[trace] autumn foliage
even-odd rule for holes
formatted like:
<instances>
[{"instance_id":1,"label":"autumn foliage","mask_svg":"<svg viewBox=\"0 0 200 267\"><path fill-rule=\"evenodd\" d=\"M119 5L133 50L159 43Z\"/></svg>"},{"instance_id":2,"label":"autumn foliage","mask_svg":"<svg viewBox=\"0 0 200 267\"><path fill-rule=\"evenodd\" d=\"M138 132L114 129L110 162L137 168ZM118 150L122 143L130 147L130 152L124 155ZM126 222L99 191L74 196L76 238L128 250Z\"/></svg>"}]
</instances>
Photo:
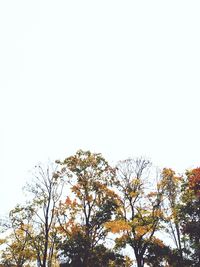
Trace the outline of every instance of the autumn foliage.
<instances>
[{"instance_id":1,"label":"autumn foliage","mask_svg":"<svg viewBox=\"0 0 200 267\"><path fill-rule=\"evenodd\" d=\"M149 160L142 158L128 159L120 161L113 167L105 160L101 154L80 150L75 154L63 160L57 160L53 168L49 166L45 167L37 166L34 178L25 188L28 198L26 204L18 205L10 211L8 220L1 225L2 236L0 240L1 252L1 263L5 266L16 266L20 267L27 266L54 267L58 266L69 267L129 267L133 266L142 267L146 266L155 267L195 267L200 266L200 168L187 170L185 174L177 175L174 170L168 168L158 171Z\"/></svg>"},{"instance_id":2,"label":"autumn foliage","mask_svg":"<svg viewBox=\"0 0 200 267\"><path fill-rule=\"evenodd\" d=\"M195 195L200 198L200 168L197 168L192 170L190 175L189 176L189 188L194 191Z\"/></svg>"}]
</instances>

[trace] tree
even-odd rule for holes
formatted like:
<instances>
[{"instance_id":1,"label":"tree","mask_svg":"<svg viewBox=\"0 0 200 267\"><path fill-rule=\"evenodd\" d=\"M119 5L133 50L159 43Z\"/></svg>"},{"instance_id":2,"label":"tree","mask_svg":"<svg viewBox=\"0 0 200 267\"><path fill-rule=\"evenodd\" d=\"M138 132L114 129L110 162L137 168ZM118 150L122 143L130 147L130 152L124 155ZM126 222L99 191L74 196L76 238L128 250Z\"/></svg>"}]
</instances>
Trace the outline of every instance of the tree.
<instances>
[{"instance_id":1,"label":"tree","mask_svg":"<svg viewBox=\"0 0 200 267\"><path fill-rule=\"evenodd\" d=\"M200 265L200 168L187 171L185 176L177 176L174 170L165 168L160 172L154 172L150 161L143 158L129 159L119 162L115 168L111 167L101 154L79 150L75 155L68 157L62 161L57 161L57 165L49 165L45 167L39 165L35 167L33 180L25 187L28 199L24 205L18 205L9 213L9 222L1 222L4 227L4 238L0 239L1 253L1 263L7 266L29 267L35 265L36 260L39 267L57 267L61 261L63 267L129 267L133 264L129 257L122 255L122 247L132 249L138 267L143 267L147 265L151 267L196 267ZM171 247L166 245L158 236L168 233L174 240L175 246Z\"/></svg>"},{"instance_id":2,"label":"tree","mask_svg":"<svg viewBox=\"0 0 200 267\"><path fill-rule=\"evenodd\" d=\"M151 267L157 267L176 266L174 265L167 265L168 262L169 264L169 258L171 253L171 249L167 246L159 239L154 237L148 244L147 251L147 252L144 258L144 262L145 262Z\"/></svg>"},{"instance_id":3,"label":"tree","mask_svg":"<svg viewBox=\"0 0 200 267\"><path fill-rule=\"evenodd\" d=\"M180 217L182 229L182 231L188 238L189 243L190 247L190 255L192 262L190 266L196 266L194 267L200 266L200 230L199 232L200 226L200 168L197 168L186 172L186 179L182 189L182 203L180 206Z\"/></svg>"},{"instance_id":4,"label":"tree","mask_svg":"<svg viewBox=\"0 0 200 267\"><path fill-rule=\"evenodd\" d=\"M103 267L130 267L132 266L132 262L129 257L121 255L122 254L117 253L111 249L106 248L103 244L101 244L96 246L93 250L92 254L90 256L89 262L90 262L88 266ZM83 266L81 260L82 254L77 254L73 259L71 262L68 257L68 260L63 263L61 263L61 267L78 267ZM69 253L68 249L66 249L66 253ZM72 250L72 253L74 253L74 250ZM77 244L76 242L75 245Z\"/></svg>"},{"instance_id":5,"label":"tree","mask_svg":"<svg viewBox=\"0 0 200 267\"><path fill-rule=\"evenodd\" d=\"M97 260L96 257L99 246L105 239L109 231L104 227L104 223L111 220L113 214L118 205L118 197L110 187L114 181L115 175L115 169L111 168L101 154L92 153L89 151L85 151L79 150L75 155L67 158L62 162L58 162L64 167L71 193L66 199L65 203L61 203L59 208L60 232L62 236L62 242L60 246L68 266L77 266L88 267L96 265ZM101 252L104 251L103 255L108 252L102 245L101 247Z\"/></svg>"},{"instance_id":6,"label":"tree","mask_svg":"<svg viewBox=\"0 0 200 267\"><path fill-rule=\"evenodd\" d=\"M106 225L113 233L117 233L121 236L116 239L116 248L126 247L128 245L133 249L138 267L144 267L144 256L148 248L149 243L152 242L155 234L160 228L160 222L163 216L161 208L162 196L162 188L157 185L155 192L147 192L145 189L145 183L147 186L151 164L148 160L141 158L136 159L129 159L120 162L117 166L117 180L116 184L120 197L120 207L116 213L116 218L111 222L106 223Z\"/></svg>"},{"instance_id":7,"label":"tree","mask_svg":"<svg viewBox=\"0 0 200 267\"><path fill-rule=\"evenodd\" d=\"M24 230L25 228L27 229L31 227L28 223L21 225L17 223L16 223L14 214L17 208L10 212L9 219L9 224L4 224L4 234L8 233L7 234L7 236L3 239L1 239L1 244L4 248L1 251L1 261L4 266L11 266L13 265L19 267L26 266L35 259L35 255L32 249L31 245L31 241L28 235ZM18 210L19 212L19 208L18 206Z\"/></svg>"},{"instance_id":8,"label":"tree","mask_svg":"<svg viewBox=\"0 0 200 267\"><path fill-rule=\"evenodd\" d=\"M184 243L185 238L182 232L181 233L181 228L179 214L179 207L181 199L181 186L183 182L183 177L181 176L177 176L175 172L172 169L168 168L164 168L162 172L162 185L164 189L163 193L164 197L163 206L165 212L165 216L167 224L166 229L167 233L169 233L173 240L176 247L179 258L177 256L178 260L178 264L182 266L184 266L184 251L186 251L185 242Z\"/></svg>"},{"instance_id":9,"label":"tree","mask_svg":"<svg viewBox=\"0 0 200 267\"><path fill-rule=\"evenodd\" d=\"M31 243L32 248L36 255L37 263L40 267L51 267L54 259L55 261L55 253L57 238L57 231L56 224L58 221L56 210L61 197L64 183L62 179L62 176L58 170L54 167L50 165L45 168L39 165L35 167L34 176L34 180L25 187L27 193L28 191L30 200L24 206L19 209L16 209L14 213L15 217L15 221L21 228L29 239ZM28 220L31 227L25 227L24 220Z\"/></svg>"}]
</instances>

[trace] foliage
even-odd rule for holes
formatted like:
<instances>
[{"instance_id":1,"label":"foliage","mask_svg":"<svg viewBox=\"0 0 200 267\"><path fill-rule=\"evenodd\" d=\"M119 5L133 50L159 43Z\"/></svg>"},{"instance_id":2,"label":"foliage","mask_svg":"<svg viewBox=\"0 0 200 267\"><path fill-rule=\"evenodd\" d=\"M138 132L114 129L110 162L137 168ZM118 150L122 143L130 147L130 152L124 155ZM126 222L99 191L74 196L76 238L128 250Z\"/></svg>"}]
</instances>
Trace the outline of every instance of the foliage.
<instances>
[{"instance_id":1,"label":"foliage","mask_svg":"<svg viewBox=\"0 0 200 267\"><path fill-rule=\"evenodd\" d=\"M9 223L4 223L4 231L0 240L1 252L1 263L7 266L15 265L19 267L33 266L37 265L41 267L55 267L59 265L65 267L131 267L135 259L138 267L148 266L153 267L196 267L200 265L200 167L186 172L186 175L177 175L172 169L168 168L155 172L150 161L143 158L129 159L119 162L116 168L111 167L102 155L88 151L78 150L76 154L58 162L55 168L50 165L45 168L39 165L35 167L34 178L26 187L28 199L24 205L18 205L9 213ZM174 244L171 248L165 241L166 233L173 239ZM131 258L122 254L122 250L128 248L133 252Z\"/></svg>"},{"instance_id":2,"label":"foliage","mask_svg":"<svg viewBox=\"0 0 200 267\"><path fill-rule=\"evenodd\" d=\"M168 247L160 240L156 238L152 238L152 240L148 243L146 255L145 254L144 261L151 267L165 267L168 261L168 257L171 252L169 247Z\"/></svg>"},{"instance_id":3,"label":"foliage","mask_svg":"<svg viewBox=\"0 0 200 267\"><path fill-rule=\"evenodd\" d=\"M183 265L184 259L184 254L186 247L185 248L186 243L182 241L185 240L184 234L181 232L180 219L180 208L181 188L183 181L183 177L181 176L177 176L175 172L171 169L164 168L162 172L162 181L164 190L163 192L165 199L164 197L163 209L165 213L166 221L167 225L166 230L166 232L170 234L170 235L173 240L177 250L177 252L179 255L179 264Z\"/></svg>"},{"instance_id":4,"label":"foliage","mask_svg":"<svg viewBox=\"0 0 200 267\"><path fill-rule=\"evenodd\" d=\"M152 241L155 233L160 229L160 222L163 217L161 206L162 198L161 189L157 185L156 191L148 192L145 189L145 185L148 181L151 164L148 160L141 158L135 159L137 160L131 159L119 162L117 169L117 176L116 185L119 192L120 200L120 207L116 211L116 217L113 221L106 224L107 227L114 233L118 232L120 236L116 238L116 248L126 247L126 245L130 245L133 249L138 266L140 267L144 266L144 256L147 250L148 243Z\"/></svg>"},{"instance_id":5,"label":"foliage","mask_svg":"<svg viewBox=\"0 0 200 267\"><path fill-rule=\"evenodd\" d=\"M6 245L6 246L1 252L2 263L6 266L9 265L9 266L13 265L20 266L24 266L31 262L31 261L35 259L35 255L32 249L31 248L31 241L26 232L23 231L21 227L17 228L19 229L14 228L12 229L12 233L7 236L4 240L1 240L1 245ZM26 227L30 227L28 226L23 226Z\"/></svg>"},{"instance_id":6,"label":"foliage","mask_svg":"<svg viewBox=\"0 0 200 267\"><path fill-rule=\"evenodd\" d=\"M66 168L67 178L71 191L74 194L70 197L68 196L65 202L60 204L59 211L60 225L59 229L62 236L62 244L60 247L68 260L72 265L77 263L81 266L93 266L93 260L98 244L105 240L108 233L108 231L104 226L105 223L111 220L113 214L118 205L118 197L116 193L108 187L113 183L115 176L115 170L109 166L105 159L99 154L93 154L88 151L79 151L74 155L64 160L61 164Z\"/></svg>"},{"instance_id":7,"label":"foliage","mask_svg":"<svg viewBox=\"0 0 200 267\"><path fill-rule=\"evenodd\" d=\"M117 253L112 250L107 248L102 244L101 245L97 245L93 250L88 261L88 266L105 267L130 267L132 263L132 262L129 257L125 256L120 255L122 254ZM66 246L64 246L65 252L68 257L66 257L65 261L66 262L61 265L64 267L76 267L83 266L81 259L84 255L84 251L77 250L76 249L77 254L75 256L74 252L74 248L75 250L77 245L81 243L81 241L75 240L75 241L70 248ZM75 258L71 258L71 254L69 257L70 252L72 252ZM82 240L82 245L84 248L84 240ZM72 246L74 245L75 247Z\"/></svg>"},{"instance_id":8,"label":"foliage","mask_svg":"<svg viewBox=\"0 0 200 267\"><path fill-rule=\"evenodd\" d=\"M17 246L22 249L22 253L25 253L26 249L31 250L34 255L35 259L40 267L51 267L53 261L55 261L56 254L55 253L55 247L57 240L57 233L56 224L58 220L56 213L56 208L62 194L63 183L61 175L60 177L55 169L48 165L46 169L41 166L36 166L34 173L34 180L25 187L26 191L29 195L29 200L24 206L16 206L16 208L11 211L10 216L12 221L11 230L14 230L17 241ZM17 234L19 228L21 232L21 235L27 239L20 240ZM7 251L12 249L9 243L3 256L8 255ZM21 254L17 252L17 248L15 248L15 253L19 258ZM22 247L25 242L25 248Z\"/></svg>"},{"instance_id":9,"label":"foliage","mask_svg":"<svg viewBox=\"0 0 200 267\"><path fill-rule=\"evenodd\" d=\"M190 171L187 171L186 176L187 174L187 179L186 179L182 189L183 192L182 197L182 204L180 207L180 218L182 227L182 231L188 238L189 245L191 249L190 250L190 257L194 263L190 266L195 266L195 267L200 265L200 230L199 232L200 226L200 193L199 195L200 186L199 188L200 182L200 168L197 168Z\"/></svg>"}]
</instances>

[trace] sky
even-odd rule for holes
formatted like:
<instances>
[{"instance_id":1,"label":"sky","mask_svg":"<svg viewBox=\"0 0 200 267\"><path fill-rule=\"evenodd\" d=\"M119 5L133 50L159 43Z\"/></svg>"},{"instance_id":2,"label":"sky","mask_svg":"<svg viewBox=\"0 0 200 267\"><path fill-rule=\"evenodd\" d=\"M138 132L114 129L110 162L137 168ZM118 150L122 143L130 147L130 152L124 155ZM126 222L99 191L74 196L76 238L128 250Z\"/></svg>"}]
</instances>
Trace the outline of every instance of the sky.
<instances>
[{"instance_id":1,"label":"sky","mask_svg":"<svg viewBox=\"0 0 200 267\"><path fill-rule=\"evenodd\" d=\"M185 169L200 166L200 125L199 121L200 57L200 36L199 32L200 22L200 2L180 0L156 1L120 1L116 0L66 1L11 0L0 2L0 204L0 214L4 214L23 198L21 189L30 177L30 172L38 162L45 162L49 160L62 159L73 154L79 149L83 149L101 153L112 164L129 157L145 156L151 159L156 166L173 168L179 172L184 172Z\"/></svg>"}]
</instances>

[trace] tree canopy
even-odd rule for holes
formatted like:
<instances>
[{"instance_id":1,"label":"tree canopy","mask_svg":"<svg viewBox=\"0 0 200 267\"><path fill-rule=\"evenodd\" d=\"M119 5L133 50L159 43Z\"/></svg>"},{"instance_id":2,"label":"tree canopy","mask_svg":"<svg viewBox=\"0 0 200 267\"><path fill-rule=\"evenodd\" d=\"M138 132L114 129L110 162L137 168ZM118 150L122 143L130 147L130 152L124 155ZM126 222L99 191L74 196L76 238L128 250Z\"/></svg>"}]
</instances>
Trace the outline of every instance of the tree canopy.
<instances>
[{"instance_id":1,"label":"tree canopy","mask_svg":"<svg viewBox=\"0 0 200 267\"><path fill-rule=\"evenodd\" d=\"M119 161L115 166L111 166L101 154L80 150L73 155L46 166L39 165L34 168L33 179L25 187L28 201L24 204L17 205L10 211L8 221L1 224L3 234L0 240L1 251L0 256L1 263L5 266L16 266L21 267L30 266L49 267L59 266L68 267L108 267L115 266L130 267L135 264L139 267L149 266L154 267L174 267L178 266L187 267L196 267L200 265L200 168L188 170L183 174L177 175L174 170L167 168L159 170L148 160L144 158L131 158Z\"/></svg>"}]
</instances>

